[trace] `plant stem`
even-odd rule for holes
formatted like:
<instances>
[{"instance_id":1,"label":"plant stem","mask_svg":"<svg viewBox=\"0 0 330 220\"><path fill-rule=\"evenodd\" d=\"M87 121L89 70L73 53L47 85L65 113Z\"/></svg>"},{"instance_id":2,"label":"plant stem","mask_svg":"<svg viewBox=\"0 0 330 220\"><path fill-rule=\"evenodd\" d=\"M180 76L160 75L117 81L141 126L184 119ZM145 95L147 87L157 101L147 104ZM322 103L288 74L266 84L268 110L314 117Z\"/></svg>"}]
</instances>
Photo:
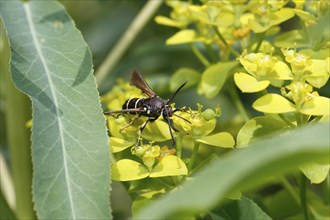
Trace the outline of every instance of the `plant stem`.
<instances>
[{"instance_id":1,"label":"plant stem","mask_svg":"<svg viewBox=\"0 0 330 220\"><path fill-rule=\"evenodd\" d=\"M211 59L212 63L216 63L218 60L217 54L215 53L211 45L204 43L204 45Z\"/></svg>"},{"instance_id":2,"label":"plant stem","mask_svg":"<svg viewBox=\"0 0 330 220\"><path fill-rule=\"evenodd\" d=\"M181 160L182 152L182 136L178 136L176 142L176 147L177 145L176 149L176 153L177 157L179 157Z\"/></svg>"},{"instance_id":3,"label":"plant stem","mask_svg":"<svg viewBox=\"0 0 330 220\"><path fill-rule=\"evenodd\" d=\"M298 112L296 114L296 118L298 127L301 126L302 126L303 122L302 114Z\"/></svg>"},{"instance_id":4,"label":"plant stem","mask_svg":"<svg viewBox=\"0 0 330 220\"><path fill-rule=\"evenodd\" d=\"M281 119L291 127L293 128L297 127L294 123L289 120L284 114L278 114Z\"/></svg>"},{"instance_id":5,"label":"plant stem","mask_svg":"<svg viewBox=\"0 0 330 220\"><path fill-rule=\"evenodd\" d=\"M229 45L228 44L224 37L222 35L219 31L217 26L216 25L212 25L212 27L216 34L224 45L225 45L228 50L229 48L229 50L236 58L240 56L240 54L236 51Z\"/></svg>"},{"instance_id":6,"label":"plant stem","mask_svg":"<svg viewBox=\"0 0 330 220\"><path fill-rule=\"evenodd\" d=\"M296 202L298 206L299 204L300 206L300 201L299 197L293 188L290 184L285 177L281 176L279 178L281 183L283 186Z\"/></svg>"},{"instance_id":7,"label":"plant stem","mask_svg":"<svg viewBox=\"0 0 330 220\"><path fill-rule=\"evenodd\" d=\"M322 118L322 116L317 116L314 118L315 119L311 121L311 124L317 124Z\"/></svg>"},{"instance_id":8,"label":"plant stem","mask_svg":"<svg viewBox=\"0 0 330 220\"><path fill-rule=\"evenodd\" d=\"M306 199L306 177L302 174L301 174L302 176L301 183L303 179L304 181L304 183L300 185L300 199L296 192L290 184L286 179L285 177L281 176L279 178L283 186L288 192L290 194L297 204L298 205L302 207L304 213L305 219L309 220L308 212L308 208L310 210L312 214L316 212L315 211L311 206L308 206ZM302 197L304 198L304 202L305 206L303 209L303 204ZM302 192L304 192L304 196L303 196L302 196ZM302 190L302 185L304 189ZM306 218L306 214L307 214L307 218Z\"/></svg>"},{"instance_id":9,"label":"plant stem","mask_svg":"<svg viewBox=\"0 0 330 220\"><path fill-rule=\"evenodd\" d=\"M248 113L247 113L241 100L242 99L240 99L235 86L234 85L233 81L229 80L228 81L229 93L231 97L233 102L240 114L243 118L245 122L248 122L250 118L249 119Z\"/></svg>"},{"instance_id":10,"label":"plant stem","mask_svg":"<svg viewBox=\"0 0 330 220\"><path fill-rule=\"evenodd\" d=\"M31 188L32 182L32 172L31 149L31 129L26 127L26 122L32 118L31 109L31 101L26 95L18 91L12 82L9 72L9 47L6 42L2 48L0 71L1 80L5 88L5 96L6 104L5 108L6 126L6 131L9 149L12 178L14 185L16 200L16 210L15 214L18 219L36 219L33 207ZM7 42L7 39L3 39L4 34L0 40ZM6 191L6 189L1 185L2 190Z\"/></svg>"},{"instance_id":11,"label":"plant stem","mask_svg":"<svg viewBox=\"0 0 330 220\"><path fill-rule=\"evenodd\" d=\"M207 67L211 64L210 63L208 60L200 51L193 43L190 43L190 46L193 52L201 63L206 67Z\"/></svg>"},{"instance_id":12,"label":"plant stem","mask_svg":"<svg viewBox=\"0 0 330 220\"><path fill-rule=\"evenodd\" d=\"M259 50L265 35L265 32L261 33L256 35L258 42L258 43L254 51L256 54Z\"/></svg>"},{"instance_id":13,"label":"plant stem","mask_svg":"<svg viewBox=\"0 0 330 220\"><path fill-rule=\"evenodd\" d=\"M302 210L304 215L304 219L307 220L309 220L308 207L307 208L306 191L306 178L303 173L302 175L301 173L300 190L300 202Z\"/></svg>"},{"instance_id":14,"label":"plant stem","mask_svg":"<svg viewBox=\"0 0 330 220\"><path fill-rule=\"evenodd\" d=\"M330 201L329 202L330 198L330 195L329 197L330 193L329 189L330 187L330 176L328 175L325 181L324 180L322 184L323 196L323 201L325 205L329 205Z\"/></svg>"},{"instance_id":15,"label":"plant stem","mask_svg":"<svg viewBox=\"0 0 330 220\"><path fill-rule=\"evenodd\" d=\"M133 41L147 23L152 17L153 15L161 5L164 2L161 0L157 1L148 1L127 29L123 35L115 46L110 52L95 73L96 80L98 85L103 81L105 77L109 74L123 55L125 51L129 48Z\"/></svg>"},{"instance_id":16,"label":"plant stem","mask_svg":"<svg viewBox=\"0 0 330 220\"><path fill-rule=\"evenodd\" d=\"M200 146L200 142L199 144L198 142L194 141L194 145L192 153L188 166L188 170L189 174L190 174L193 167L193 165L197 157L198 151Z\"/></svg>"},{"instance_id":17,"label":"plant stem","mask_svg":"<svg viewBox=\"0 0 330 220\"><path fill-rule=\"evenodd\" d=\"M165 179L159 178L154 178L155 180L159 182L159 183L165 187L169 188L170 190L171 188L172 190L173 186L165 181L163 180ZM172 182L172 179L171 180Z\"/></svg>"}]
</instances>

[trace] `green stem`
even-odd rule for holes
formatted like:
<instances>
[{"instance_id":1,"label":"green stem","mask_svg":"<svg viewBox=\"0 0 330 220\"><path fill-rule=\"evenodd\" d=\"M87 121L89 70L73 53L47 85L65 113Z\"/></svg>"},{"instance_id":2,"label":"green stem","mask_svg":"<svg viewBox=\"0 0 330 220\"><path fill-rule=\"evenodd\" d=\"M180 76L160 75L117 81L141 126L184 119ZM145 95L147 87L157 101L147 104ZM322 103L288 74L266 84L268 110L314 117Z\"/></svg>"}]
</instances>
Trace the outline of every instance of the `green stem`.
<instances>
[{"instance_id":1,"label":"green stem","mask_svg":"<svg viewBox=\"0 0 330 220\"><path fill-rule=\"evenodd\" d=\"M296 114L296 118L298 127L303 125L303 118L301 113L297 112Z\"/></svg>"},{"instance_id":2,"label":"green stem","mask_svg":"<svg viewBox=\"0 0 330 220\"><path fill-rule=\"evenodd\" d=\"M263 90L258 93L259 97L261 97L269 93L268 92L265 88L264 90Z\"/></svg>"},{"instance_id":3,"label":"green stem","mask_svg":"<svg viewBox=\"0 0 330 220\"><path fill-rule=\"evenodd\" d=\"M31 135L30 128L26 128L26 122L32 118L31 109L31 101L26 95L18 91L12 82L9 72L9 47L7 43L7 39L3 39L1 35L3 42L5 42L2 49L0 71L1 80L5 86L5 98L6 102L5 109L6 115L5 113L6 131L8 144L9 148L11 168L16 198L16 215L18 219L36 219L33 207L31 188L32 182L32 173L31 150ZM1 185L2 190L6 191L3 185ZM1 27L1 31L3 31Z\"/></svg>"},{"instance_id":4,"label":"green stem","mask_svg":"<svg viewBox=\"0 0 330 220\"><path fill-rule=\"evenodd\" d=\"M296 205L300 205L300 201L299 197L291 185L287 180L285 177L281 176L279 178L282 185L292 197L295 201L298 204Z\"/></svg>"},{"instance_id":5,"label":"green stem","mask_svg":"<svg viewBox=\"0 0 330 220\"><path fill-rule=\"evenodd\" d=\"M249 117L248 113L247 113L243 104L237 92L236 88L231 80L228 80L229 93L233 102L240 114L243 118L245 122L248 122L250 118Z\"/></svg>"},{"instance_id":6,"label":"green stem","mask_svg":"<svg viewBox=\"0 0 330 220\"><path fill-rule=\"evenodd\" d=\"M311 121L311 124L317 124L322 118L322 116L318 116L314 118L315 119Z\"/></svg>"},{"instance_id":7,"label":"green stem","mask_svg":"<svg viewBox=\"0 0 330 220\"><path fill-rule=\"evenodd\" d=\"M301 116L300 118L301 114L297 113L296 114L296 118L298 127L299 126L301 126Z\"/></svg>"},{"instance_id":8,"label":"green stem","mask_svg":"<svg viewBox=\"0 0 330 220\"><path fill-rule=\"evenodd\" d=\"M7 220L14 219L12 220L17 219L13 211L10 206L6 200L5 196L2 194L6 192L3 192L1 189L0 192L0 196L1 212L1 219L9 219ZM2 177L3 179L3 176Z\"/></svg>"},{"instance_id":9,"label":"green stem","mask_svg":"<svg viewBox=\"0 0 330 220\"><path fill-rule=\"evenodd\" d=\"M330 175L328 175L325 181L324 180L322 184L323 196L323 200L325 205L329 205L330 201L330 190L329 192L330 186Z\"/></svg>"},{"instance_id":10,"label":"green stem","mask_svg":"<svg viewBox=\"0 0 330 220\"><path fill-rule=\"evenodd\" d=\"M256 54L258 52L263 41L265 34L265 32L255 35L257 36L258 43L254 51Z\"/></svg>"},{"instance_id":11,"label":"green stem","mask_svg":"<svg viewBox=\"0 0 330 220\"><path fill-rule=\"evenodd\" d=\"M193 52L200 62L206 67L207 67L211 64L210 63L208 60L200 51L192 42L190 45L190 46Z\"/></svg>"},{"instance_id":12,"label":"green stem","mask_svg":"<svg viewBox=\"0 0 330 220\"><path fill-rule=\"evenodd\" d=\"M300 190L300 202L302 210L304 215L304 219L307 220L311 219L309 218L307 202L306 195L306 178L303 173L302 175L301 173Z\"/></svg>"},{"instance_id":13,"label":"green stem","mask_svg":"<svg viewBox=\"0 0 330 220\"><path fill-rule=\"evenodd\" d=\"M212 63L214 63L218 62L218 58L216 54L212 48L211 45L204 43L204 45L211 59Z\"/></svg>"},{"instance_id":14,"label":"green stem","mask_svg":"<svg viewBox=\"0 0 330 220\"><path fill-rule=\"evenodd\" d=\"M159 182L159 183L165 187L169 188L170 189L174 188L173 187L173 186L165 181L163 180L165 179L159 178L152 178L154 179ZM172 179L171 180L172 182Z\"/></svg>"},{"instance_id":15,"label":"green stem","mask_svg":"<svg viewBox=\"0 0 330 220\"><path fill-rule=\"evenodd\" d=\"M99 67L95 73L96 80L98 85L103 81L106 76L110 73L120 59L124 54L125 52L130 46L136 37L147 23L153 16L153 15L158 9L162 5L163 1L161 0L159 1L148 1L143 8L136 17L116 44L114 48L113 48Z\"/></svg>"},{"instance_id":16,"label":"green stem","mask_svg":"<svg viewBox=\"0 0 330 220\"><path fill-rule=\"evenodd\" d=\"M297 127L294 123L289 120L284 114L278 114L281 119L291 127L293 128Z\"/></svg>"},{"instance_id":17,"label":"green stem","mask_svg":"<svg viewBox=\"0 0 330 220\"><path fill-rule=\"evenodd\" d=\"M292 197L296 203L298 205L302 207L304 213L305 219L310 219L309 218L308 213L308 209L313 216L313 213L315 213L315 211L312 206L308 206L306 199L306 177L302 174L301 173L302 177L301 182L303 181L303 184L301 184L300 189L300 198L299 196L288 181L287 181L285 177L281 176L279 177L280 181L283 186ZM305 204L305 206L303 209L303 204ZM302 187L303 185L303 189L302 191ZM304 202L302 201L303 199L304 201ZM302 195L303 192L303 197ZM307 218L306 217L307 214Z\"/></svg>"},{"instance_id":18,"label":"green stem","mask_svg":"<svg viewBox=\"0 0 330 220\"><path fill-rule=\"evenodd\" d=\"M225 45L228 50L229 48L229 50L236 58L240 56L240 54L231 47L227 42L218 29L219 28L215 25L212 25L212 27L216 34L224 45Z\"/></svg>"},{"instance_id":19,"label":"green stem","mask_svg":"<svg viewBox=\"0 0 330 220\"><path fill-rule=\"evenodd\" d=\"M182 154L182 136L178 136L176 139L176 152L177 158L178 156L181 160Z\"/></svg>"},{"instance_id":20,"label":"green stem","mask_svg":"<svg viewBox=\"0 0 330 220\"><path fill-rule=\"evenodd\" d=\"M198 152L200 145L198 142L194 141L194 145L192 153L188 166L188 170L189 174L190 174L193 167L193 165L197 157Z\"/></svg>"}]
</instances>

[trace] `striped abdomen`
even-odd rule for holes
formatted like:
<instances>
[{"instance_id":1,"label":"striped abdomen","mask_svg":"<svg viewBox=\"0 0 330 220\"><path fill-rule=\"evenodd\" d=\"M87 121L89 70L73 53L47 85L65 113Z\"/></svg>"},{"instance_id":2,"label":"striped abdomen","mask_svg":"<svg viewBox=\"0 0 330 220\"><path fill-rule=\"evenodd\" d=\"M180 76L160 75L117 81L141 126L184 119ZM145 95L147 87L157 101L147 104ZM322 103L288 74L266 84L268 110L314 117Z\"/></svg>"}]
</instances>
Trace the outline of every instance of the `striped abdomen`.
<instances>
[{"instance_id":1,"label":"striped abdomen","mask_svg":"<svg viewBox=\"0 0 330 220\"><path fill-rule=\"evenodd\" d=\"M144 106L144 98L132 98L127 100L125 100L127 101L123 104L122 109L130 109L139 108ZM131 114L135 114L137 113L133 113Z\"/></svg>"}]
</instances>

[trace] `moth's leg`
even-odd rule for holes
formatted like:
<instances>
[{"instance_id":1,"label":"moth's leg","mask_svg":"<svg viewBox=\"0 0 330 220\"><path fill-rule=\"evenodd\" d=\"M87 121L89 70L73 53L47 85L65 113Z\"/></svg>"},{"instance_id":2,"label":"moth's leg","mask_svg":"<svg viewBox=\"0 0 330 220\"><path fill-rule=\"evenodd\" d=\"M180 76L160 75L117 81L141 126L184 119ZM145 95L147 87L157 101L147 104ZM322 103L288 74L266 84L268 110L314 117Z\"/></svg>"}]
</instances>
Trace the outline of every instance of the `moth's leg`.
<instances>
[{"instance_id":1,"label":"moth's leg","mask_svg":"<svg viewBox=\"0 0 330 220\"><path fill-rule=\"evenodd\" d=\"M141 140L141 136L142 132L148 123L148 122L152 120L149 118L140 126L138 133L138 138L135 146L138 147L136 146L140 146L138 145Z\"/></svg>"},{"instance_id":2,"label":"moth's leg","mask_svg":"<svg viewBox=\"0 0 330 220\"><path fill-rule=\"evenodd\" d=\"M120 133L125 129L132 125L139 117L139 115L135 116L137 117L134 117L132 121L129 121L131 122L119 130Z\"/></svg>"}]
</instances>

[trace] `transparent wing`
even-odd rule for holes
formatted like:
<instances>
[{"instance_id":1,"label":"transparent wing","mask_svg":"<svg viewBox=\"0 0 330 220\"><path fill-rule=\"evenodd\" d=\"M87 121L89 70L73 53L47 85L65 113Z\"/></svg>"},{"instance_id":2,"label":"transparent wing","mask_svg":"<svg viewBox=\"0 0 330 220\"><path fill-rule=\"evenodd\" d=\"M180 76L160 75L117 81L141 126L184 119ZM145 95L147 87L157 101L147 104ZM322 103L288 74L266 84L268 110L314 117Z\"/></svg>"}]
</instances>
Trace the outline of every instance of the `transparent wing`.
<instances>
[{"instance_id":1,"label":"transparent wing","mask_svg":"<svg viewBox=\"0 0 330 220\"><path fill-rule=\"evenodd\" d=\"M146 96L151 97L155 97L156 95L156 93L152 90L143 77L137 70L133 70L132 74L131 75L130 84L135 86L141 90Z\"/></svg>"}]
</instances>

